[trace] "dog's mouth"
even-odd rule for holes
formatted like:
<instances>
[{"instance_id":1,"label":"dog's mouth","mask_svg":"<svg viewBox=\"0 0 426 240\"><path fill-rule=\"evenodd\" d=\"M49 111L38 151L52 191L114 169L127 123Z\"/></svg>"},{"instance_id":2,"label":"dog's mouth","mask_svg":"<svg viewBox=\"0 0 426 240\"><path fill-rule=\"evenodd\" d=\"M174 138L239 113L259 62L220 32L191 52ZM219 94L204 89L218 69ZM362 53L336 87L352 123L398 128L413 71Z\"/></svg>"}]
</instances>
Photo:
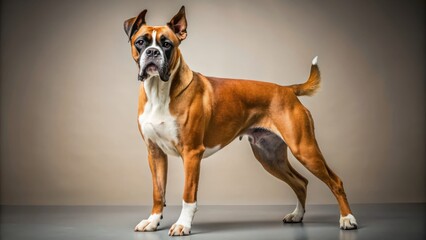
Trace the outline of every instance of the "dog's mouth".
<instances>
[{"instance_id":1,"label":"dog's mouth","mask_svg":"<svg viewBox=\"0 0 426 240\"><path fill-rule=\"evenodd\" d=\"M158 66L157 65L153 63L148 63L150 64L147 64L144 71L146 74L153 75L159 74L158 70Z\"/></svg>"},{"instance_id":2,"label":"dog's mouth","mask_svg":"<svg viewBox=\"0 0 426 240\"><path fill-rule=\"evenodd\" d=\"M163 82L167 82L169 80L170 74L165 74L164 70L164 66L163 68L161 68L156 64L153 62L149 62L151 63L146 64L142 70L142 75L138 75L138 80L143 81L144 81L149 78L156 76L160 78Z\"/></svg>"},{"instance_id":3,"label":"dog's mouth","mask_svg":"<svg viewBox=\"0 0 426 240\"><path fill-rule=\"evenodd\" d=\"M155 63L151 62L151 63L146 64L142 70L142 75L138 75L138 80L143 81L150 77L155 76L159 76L159 68Z\"/></svg>"}]
</instances>

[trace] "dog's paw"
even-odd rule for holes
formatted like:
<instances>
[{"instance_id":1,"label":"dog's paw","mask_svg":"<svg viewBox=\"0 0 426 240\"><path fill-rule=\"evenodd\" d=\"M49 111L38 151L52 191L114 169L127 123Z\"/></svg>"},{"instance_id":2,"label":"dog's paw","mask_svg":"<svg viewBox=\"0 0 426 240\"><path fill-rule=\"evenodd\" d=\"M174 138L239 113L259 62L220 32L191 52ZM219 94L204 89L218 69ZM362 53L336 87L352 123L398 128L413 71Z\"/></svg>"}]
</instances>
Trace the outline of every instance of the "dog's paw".
<instances>
[{"instance_id":1,"label":"dog's paw","mask_svg":"<svg viewBox=\"0 0 426 240\"><path fill-rule=\"evenodd\" d=\"M183 199L182 210L180 216L176 223L172 225L172 226L169 231L169 236L180 236L189 235L191 231L191 228L194 215L197 210L197 204L196 202L192 203L186 203Z\"/></svg>"},{"instance_id":2,"label":"dog's paw","mask_svg":"<svg viewBox=\"0 0 426 240\"><path fill-rule=\"evenodd\" d=\"M176 223L174 224L173 224L169 231L169 236L180 236L189 235L191 232L191 227L186 227L180 224Z\"/></svg>"},{"instance_id":3,"label":"dog's paw","mask_svg":"<svg viewBox=\"0 0 426 240\"><path fill-rule=\"evenodd\" d=\"M342 230L346 230L357 229L358 226L355 218L352 214L348 214L348 215L344 217L342 215L340 218L340 227Z\"/></svg>"},{"instance_id":4,"label":"dog's paw","mask_svg":"<svg viewBox=\"0 0 426 240\"><path fill-rule=\"evenodd\" d=\"M138 232L151 231L155 231L157 228L156 224L155 224L147 219L143 219L139 224L137 224L134 230Z\"/></svg>"},{"instance_id":5,"label":"dog's paw","mask_svg":"<svg viewBox=\"0 0 426 240\"><path fill-rule=\"evenodd\" d=\"M302 222L303 218L303 214L293 213L295 212L288 214L284 217L283 222L286 223L297 223Z\"/></svg>"},{"instance_id":6,"label":"dog's paw","mask_svg":"<svg viewBox=\"0 0 426 240\"><path fill-rule=\"evenodd\" d=\"M283 220L284 223L298 223L302 222L305 211L301 203L298 200L296 207L293 212L286 215Z\"/></svg>"},{"instance_id":7,"label":"dog's paw","mask_svg":"<svg viewBox=\"0 0 426 240\"><path fill-rule=\"evenodd\" d=\"M161 214L153 214L147 219L142 220L139 224L137 224L134 230L134 231L139 232L145 232L152 231L156 231L158 226L159 226L161 218L162 218Z\"/></svg>"}]
</instances>

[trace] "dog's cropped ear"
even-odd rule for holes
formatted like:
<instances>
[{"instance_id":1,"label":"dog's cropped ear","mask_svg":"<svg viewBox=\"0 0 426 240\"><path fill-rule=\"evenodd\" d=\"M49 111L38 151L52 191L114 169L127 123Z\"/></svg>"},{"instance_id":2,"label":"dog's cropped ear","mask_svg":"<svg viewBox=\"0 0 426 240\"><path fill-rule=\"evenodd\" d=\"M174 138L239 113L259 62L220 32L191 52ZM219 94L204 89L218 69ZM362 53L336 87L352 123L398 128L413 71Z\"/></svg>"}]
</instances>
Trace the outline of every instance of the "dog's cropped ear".
<instances>
[{"instance_id":1,"label":"dog's cropped ear","mask_svg":"<svg viewBox=\"0 0 426 240\"><path fill-rule=\"evenodd\" d=\"M124 24L124 30L129 38L129 42L134 33L143 25L146 24L145 18L146 12L147 14L147 9L145 9L136 17L131 18L125 21Z\"/></svg>"},{"instance_id":2,"label":"dog's cropped ear","mask_svg":"<svg viewBox=\"0 0 426 240\"><path fill-rule=\"evenodd\" d=\"M187 36L187 22L185 14L185 8L186 7L182 6L178 13L173 17L167 25L172 29L180 41L183 41Z\"/></svg>"}]
</instances>

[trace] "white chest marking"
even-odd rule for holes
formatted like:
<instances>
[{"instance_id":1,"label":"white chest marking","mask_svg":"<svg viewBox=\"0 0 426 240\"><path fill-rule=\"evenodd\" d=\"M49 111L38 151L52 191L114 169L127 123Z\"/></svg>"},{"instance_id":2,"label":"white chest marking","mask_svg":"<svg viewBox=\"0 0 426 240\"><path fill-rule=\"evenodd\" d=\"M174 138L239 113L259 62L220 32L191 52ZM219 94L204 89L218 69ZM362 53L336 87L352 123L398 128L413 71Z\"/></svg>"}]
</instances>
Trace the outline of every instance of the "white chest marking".
<instances>
[{"instance_id":1,"label":"white chest marking","mask_svg":"<svg viewBox=\"0 0 426 240\"><path fill-rule=\"evenodd\" d=\"M176 148L178 132L176 120L171 114L169 110L170 96L169 97L171 81L163 82L158 75L154 75L144 81L144 87L148 100L145 105L143 114L140 115L138 120L144 137L146 141L150 140L158 145L162 149L164 153L176 156L180 156Z\"/></svg>"}]
</instances>

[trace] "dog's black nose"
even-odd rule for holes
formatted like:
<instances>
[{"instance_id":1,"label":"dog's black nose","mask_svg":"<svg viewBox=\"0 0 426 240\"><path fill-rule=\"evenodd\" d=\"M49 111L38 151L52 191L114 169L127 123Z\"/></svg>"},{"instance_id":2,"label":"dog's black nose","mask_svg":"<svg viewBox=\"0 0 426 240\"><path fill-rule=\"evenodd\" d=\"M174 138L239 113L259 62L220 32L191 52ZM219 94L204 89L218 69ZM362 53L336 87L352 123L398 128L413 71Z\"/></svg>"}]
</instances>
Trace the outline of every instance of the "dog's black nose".
<instances>
[{"instance_id":1,"label":"dog's black nose","mask_svg":"<svg viewBox=\"0 0 426 240\"><path fill-rule=\"evenodd\" d=\"M160 55L160 53L158 49L154 48L148 48L146 51L146 55L149 57L156 57Z\"/></svg>"}]
</instances>

